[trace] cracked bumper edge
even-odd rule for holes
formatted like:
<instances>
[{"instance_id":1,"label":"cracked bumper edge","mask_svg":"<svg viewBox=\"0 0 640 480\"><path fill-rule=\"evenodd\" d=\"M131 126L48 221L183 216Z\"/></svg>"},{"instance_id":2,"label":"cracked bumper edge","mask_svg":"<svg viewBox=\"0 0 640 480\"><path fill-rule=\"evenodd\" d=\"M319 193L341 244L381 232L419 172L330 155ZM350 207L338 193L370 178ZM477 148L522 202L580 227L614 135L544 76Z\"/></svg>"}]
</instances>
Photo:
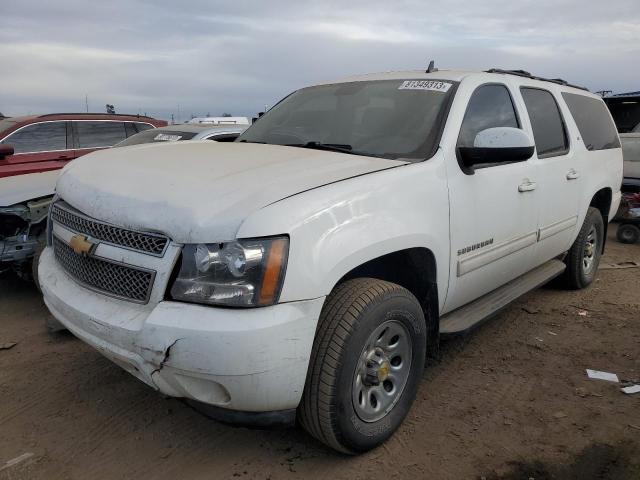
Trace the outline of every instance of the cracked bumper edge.
<instances>
[{"instance_id":1,"label":"cracked bumper edge","mask_svg":"<svg viewBox=\"0 0 640 480\"><path fill-rule=\"evenodd\" d=\"M161 302L155 305L139 305L103 296L80 287L59 267L50 248L46 248L40 260L39 276L45 302L53 315L75 335L98 350L105 356L147 384L170 396L187 398L225 409L249 412L273 412L296 408L301 397L317 322L324 298L253 309L226 309L171 302Z\"/></svg>"}]
</instances>

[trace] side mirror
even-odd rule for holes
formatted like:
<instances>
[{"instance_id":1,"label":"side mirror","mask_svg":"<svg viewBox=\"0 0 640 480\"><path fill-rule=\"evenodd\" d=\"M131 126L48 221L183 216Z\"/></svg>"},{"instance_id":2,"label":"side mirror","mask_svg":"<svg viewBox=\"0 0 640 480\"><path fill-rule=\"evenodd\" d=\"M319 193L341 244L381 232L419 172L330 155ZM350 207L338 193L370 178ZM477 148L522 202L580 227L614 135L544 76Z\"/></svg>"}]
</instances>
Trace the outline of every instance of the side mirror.
<instances>
[{"instance_id":1,"label":"side mirror","mask_svg":"<svg viewBox=\"0 0 640 480\"><path fill-rule=\"evenodd\" d=\"M0 144L0 159L4 159L5 157L10 156L14 154L14 148L12 145L6 144Z\"/></svg>"},{"instance_id":2,"label":"side mirror","mask_svg":"<svg viewBox=\"0 0 640 480\"><path fill-rule=\"evenodd\" d=\"M469 171L466 173L473 173L473 167L482 164L490 164L509 163L525 161L532 157L535 151L534 142L526 132L520 129L511 127L495 127L480 131L475 138L473 147L458 147L459 157L463 165Z\"/></svg>"}]
</instances>

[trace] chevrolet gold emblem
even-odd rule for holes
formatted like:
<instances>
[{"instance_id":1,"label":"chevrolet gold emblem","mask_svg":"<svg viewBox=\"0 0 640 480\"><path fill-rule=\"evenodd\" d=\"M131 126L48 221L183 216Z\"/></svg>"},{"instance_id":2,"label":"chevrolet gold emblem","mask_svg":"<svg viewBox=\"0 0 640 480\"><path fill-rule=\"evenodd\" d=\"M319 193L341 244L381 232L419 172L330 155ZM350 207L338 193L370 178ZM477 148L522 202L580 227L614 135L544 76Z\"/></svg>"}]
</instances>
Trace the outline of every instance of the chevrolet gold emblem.
<instances>
[{"instance_id":1,"label":"chevrolet gold emblem","mask_svg":"<svg viewBox=\"0 0 640 480\"><path fill-rule=\"evenodd\" d=\"M70 240L69 244L76 254L86 256L91 254L96 245L90 241L86 237L82 235L76 234Z\"/></svg>"}]
</instances>

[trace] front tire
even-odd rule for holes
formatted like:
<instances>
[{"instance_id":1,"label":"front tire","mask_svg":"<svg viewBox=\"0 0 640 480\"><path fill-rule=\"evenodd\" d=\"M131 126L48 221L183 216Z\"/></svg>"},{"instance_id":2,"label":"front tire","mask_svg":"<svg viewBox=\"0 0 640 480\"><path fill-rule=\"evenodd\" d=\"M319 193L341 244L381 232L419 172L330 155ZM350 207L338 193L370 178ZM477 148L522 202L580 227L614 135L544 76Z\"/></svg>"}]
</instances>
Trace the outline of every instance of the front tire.
<instances>
[{"instance_id":1,"label":"front tire","mask_svg":"<svg viewBox=\"0 0 640 480\"><path fill-rule=\"evenodd\" d=\"M321 314L313 347L304 391L298 413L301 424L311 435L332 448L347 454L361 453L376 447L386 441L402 423L414 400L424 367L427 341L426 328L423 311L417 299L405 288L389 282L367 278L360 278L347 281L337 286L327 299Z\"/></svg>"},{"instance_id":2,"label":"front tire","mask_svg":"<svg viewBox=\"0 0 640 480\"><path fill-rule=\"evenodd\" d=\"M589 207L584 221L580 231L565 259L567 267L565 271L565 282L567 287L571 289L583 289L590 285L593 281L597 272L601 256L604 239L604 223L600 211L593 207Z\"/></svg>"}]
</instances>

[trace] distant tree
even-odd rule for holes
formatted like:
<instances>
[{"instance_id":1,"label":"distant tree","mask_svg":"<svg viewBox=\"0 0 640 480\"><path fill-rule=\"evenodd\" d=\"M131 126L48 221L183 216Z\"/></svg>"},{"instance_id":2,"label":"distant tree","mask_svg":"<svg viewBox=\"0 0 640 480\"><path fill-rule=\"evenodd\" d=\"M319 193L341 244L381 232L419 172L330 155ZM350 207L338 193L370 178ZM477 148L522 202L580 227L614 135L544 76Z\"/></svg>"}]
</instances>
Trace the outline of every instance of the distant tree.
<instances>
[{"instance_id":1,"label":"distant tree","mask_svg":"<svg viewBox=\"0 0 640 480\"><path fill-rule=\"evenodd\" d=\"M222 113L221 117L232 117L232 114L228 113Z\"/></svg>"},{"instance_id":2,"label":"distant tree","mask_svg":"<svg viewBox=\"0 0 640 480\"><path fill-rule=\"evenodd\" d=\"M106 113L109 114L115 114L116 112L114 105L110 104L107 104L105 105L106 109Z\"/></svg>"}]
</instances>

